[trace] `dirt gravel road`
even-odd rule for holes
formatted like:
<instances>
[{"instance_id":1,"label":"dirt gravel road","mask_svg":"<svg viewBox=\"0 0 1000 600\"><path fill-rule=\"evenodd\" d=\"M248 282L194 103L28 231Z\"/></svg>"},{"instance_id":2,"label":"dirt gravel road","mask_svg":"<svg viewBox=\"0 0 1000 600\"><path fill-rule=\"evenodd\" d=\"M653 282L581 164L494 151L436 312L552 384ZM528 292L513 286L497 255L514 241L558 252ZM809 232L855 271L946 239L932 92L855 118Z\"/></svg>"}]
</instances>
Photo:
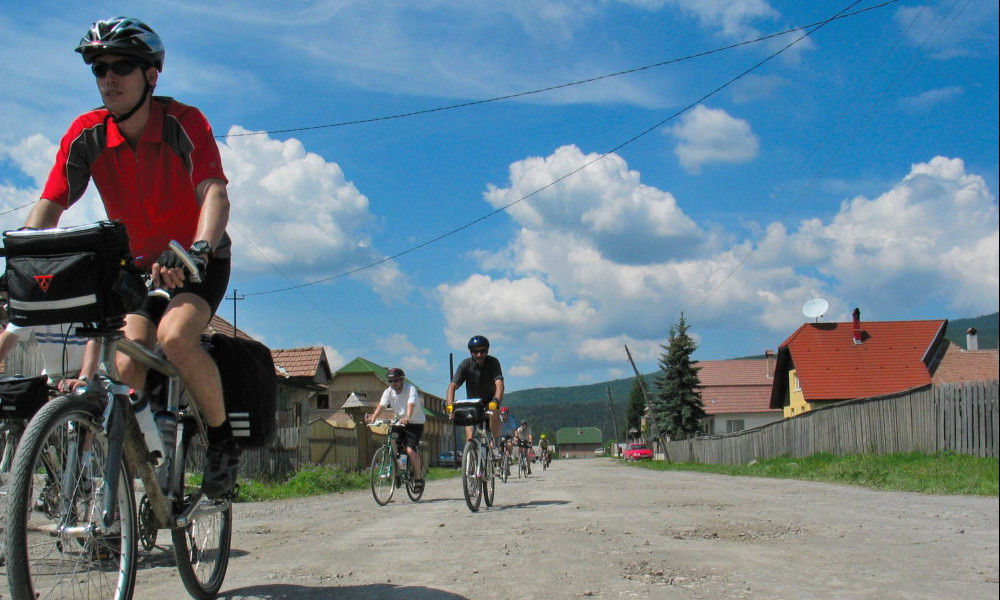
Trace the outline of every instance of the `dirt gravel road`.
<instances>
[{"instance_id":1,"label":"dirt gravel road","mask_svg":"<svg viewBox=\"0 0 1000 600\"><path fill-rule=\"evenodd\" d=\"M490 599L556 600L577 598L764 599L941 599L998 598L998 499L870 491L854 487L794 481L648 471L597 458L556 462L548 472L536 467L532 478L497 485L495 507L471 514L463 501L460 479L430 482L422 502L412 504L401 489L387 507L378 507L367 491L288 501L237 505L235 512L234 554L221 598L236 600L317 599L369 600ZM138 577L136 598L163 600L187 597L168 553L162 552L146 558Z\"/></svg>"}]
</instances>

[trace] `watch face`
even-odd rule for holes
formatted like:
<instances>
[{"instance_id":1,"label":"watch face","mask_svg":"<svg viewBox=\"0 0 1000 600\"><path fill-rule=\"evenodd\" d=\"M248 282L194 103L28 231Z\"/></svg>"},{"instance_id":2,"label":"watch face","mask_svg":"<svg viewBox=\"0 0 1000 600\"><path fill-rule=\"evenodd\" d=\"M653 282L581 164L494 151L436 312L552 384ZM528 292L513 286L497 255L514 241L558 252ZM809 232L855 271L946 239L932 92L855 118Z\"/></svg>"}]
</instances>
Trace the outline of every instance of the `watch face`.
<instances>
[{"instance_id":1,"label":"watch face","mask_svg":"<svg viewBox=\"0 0 1000 600\"><path fill-rule=\"evenodd\" d=\"M212 248L208 241L201 240L203 241L198 241L193 244L190 249L192 253L199 254L203 254L207 255L212 253Z\"/></svg>"}]
</instances>

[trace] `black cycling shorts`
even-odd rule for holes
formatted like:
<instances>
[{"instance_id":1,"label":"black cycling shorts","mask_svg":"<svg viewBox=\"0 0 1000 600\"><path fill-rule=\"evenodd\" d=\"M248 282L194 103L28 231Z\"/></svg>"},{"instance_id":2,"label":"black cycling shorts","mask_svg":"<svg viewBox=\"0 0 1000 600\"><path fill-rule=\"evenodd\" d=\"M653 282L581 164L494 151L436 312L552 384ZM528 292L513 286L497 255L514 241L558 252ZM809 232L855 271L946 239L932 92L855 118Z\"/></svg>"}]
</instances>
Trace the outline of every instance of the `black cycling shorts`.
<instances>
[{"instance_id":1,"label":"black cycling shorts","mask_svg":"<svg viewBox=\"0 0 1000 600\"><path fill-rule=\"evenodd\" d=\"M397 426L397 430L399 434L398 443L401 448L406 447L416 450L421 439L424 427L424 424L417 424L409 423L405 425Z\"/></svg>"},{"instance_id":2,"label":"black cycling shorts","mask_svg":"<svg viewBox=\"0 0 1000 600\"><path fill-rule=\"evenodd\" d=\"M225 296L230 277L231 263L231 258L213 258L208 264L205 275L201 283L186 281L184 286L167 291L172 298L184 293L190 293L202 298L207 302L213 315L217 310ZM167 307L169 301L161 296L149 295L141 307L133 313L146 317L155 324L158 325Z\"/></svg>"}]
</instances>

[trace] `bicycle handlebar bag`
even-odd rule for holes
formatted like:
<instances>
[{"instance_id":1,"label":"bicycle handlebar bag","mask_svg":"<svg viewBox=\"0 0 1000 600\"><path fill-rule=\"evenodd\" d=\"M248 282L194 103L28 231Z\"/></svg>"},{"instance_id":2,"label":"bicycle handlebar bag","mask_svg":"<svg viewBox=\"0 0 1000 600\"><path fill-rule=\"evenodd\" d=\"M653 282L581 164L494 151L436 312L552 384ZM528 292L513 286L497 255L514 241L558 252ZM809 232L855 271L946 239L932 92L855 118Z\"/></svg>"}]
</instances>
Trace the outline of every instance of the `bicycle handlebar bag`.
<instances>
[{"instance_id":1,"label":"bicycle handlebar bag","mask_svg":"<svg viewBox=\"0 0 1000 600\"><path fill-rule=\"evenodd\" d=\"M274 439L277 429L277 383L273 360L269 349L258 341L232 337L217 333L202 341L218 367L222 383L225 408L237 443L243 449L265 448Z\"/></svg>"},{"instance_id":2,"label":"bicycle handlebar bag","mask_svg":"<svg viewBox=\"0 0 1000 600\"><path fill-rule=\"evenodd\" d=\"M27 377L18 375L0 378L0 418L7 419L30 419L48 400L48 379L46 375Z\"/></svg>"},{"instance_id":3,"label":"bicycle handlebar bag","mask_svg":"<svg viewBox=\"0 0 1000 600\"><path fill-rule=\"evenodd\" d=\"M139 271L134 265L124 224L116 221L103 221L96 223L74 227L31 230L27 229L4 232L4 250L11 322L20 326L113 321L138 308L145 297L146 289Z\"/></svg>"},{"instance_id":4,"label":"bicycle handlebar bag","mask_svg":"<svg viewBox=\"0 0 1000 600\"><path fill-rule=\"evenodd\" d=\"M471 399L454 400L453 405L453 421L455 426L474 426L484 422L486 418L485 411L485 406L482 400L473 398Z\"/></svg>"}]
</instances>

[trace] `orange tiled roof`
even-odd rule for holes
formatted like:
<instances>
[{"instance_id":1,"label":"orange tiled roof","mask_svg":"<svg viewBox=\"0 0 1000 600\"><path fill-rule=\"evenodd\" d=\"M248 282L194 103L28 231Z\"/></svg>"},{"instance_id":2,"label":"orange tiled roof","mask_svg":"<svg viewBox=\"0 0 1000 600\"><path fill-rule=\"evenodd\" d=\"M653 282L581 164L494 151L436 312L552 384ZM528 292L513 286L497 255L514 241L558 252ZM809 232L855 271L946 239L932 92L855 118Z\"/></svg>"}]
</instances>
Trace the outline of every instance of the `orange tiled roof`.
<instances>
[{"instance_id":1,"label":"orange tiled roof","mask_svg":"<svg viewBox=\"0 0 1000 600\"><path fill-rule=\"evenodd\" d=\"M947 320L861 322L862 343L855 344L853 338L853 323L806 323L795 332L779 347L779 373L794 368L806 400L810 402L862 398L894 393L930 384L935 355L947 325Z\"/></svg>"},{"instance_id":2,"label":"orange tiled roof","mask_svg":"<svg viewBox=\"0 0 1000 600\"><path fill-rule=\"evenodd\" d=\"M275 349L271 351L275 366L284 369L283 376L292 377L300 377L310 379L314 379L317 375L321 365L321 361L324 351L323 347L305 347L307 348Z\"/></svg>"},{"instance_id":3,"label":"orange tiled roof","mask_svg":"<svg viewBox=\"0 0 1000 600\"><path fill-rule=\"evenodd\" d=\"M934 383L956 383L974 381L988 381L998 379L998 350L984 350L968 351L963 349L953 342L949 342L947 349L943 358L933 377Z\"/></svg>"},{"instance_id":4,"label":"orange tiled roof","mask_svg":"<svg viewBox=\"0 0 1000 600\"><path fill-rule=\"evenodd\" d=\"M768 359L743 359L739 360L698 361L696 366L700 368L698 374L701 385L700 389L705 412L710 415L721 414L765 412L775 412L769 407L773 378L768 376Z\"/></svg>"},{"instance_id":5,"label":"orange tiled roof","mask_svg":"<svg viewBox=\"0 0 1000 600\"><path fill-rule=\"evenodd\" d=\"M234 326L226 320L214 314L204 332L209 335L219 333L228 336L246 339L254 339L249 335L236 327L234 336Z\"/></svg>"}]
</instances>

